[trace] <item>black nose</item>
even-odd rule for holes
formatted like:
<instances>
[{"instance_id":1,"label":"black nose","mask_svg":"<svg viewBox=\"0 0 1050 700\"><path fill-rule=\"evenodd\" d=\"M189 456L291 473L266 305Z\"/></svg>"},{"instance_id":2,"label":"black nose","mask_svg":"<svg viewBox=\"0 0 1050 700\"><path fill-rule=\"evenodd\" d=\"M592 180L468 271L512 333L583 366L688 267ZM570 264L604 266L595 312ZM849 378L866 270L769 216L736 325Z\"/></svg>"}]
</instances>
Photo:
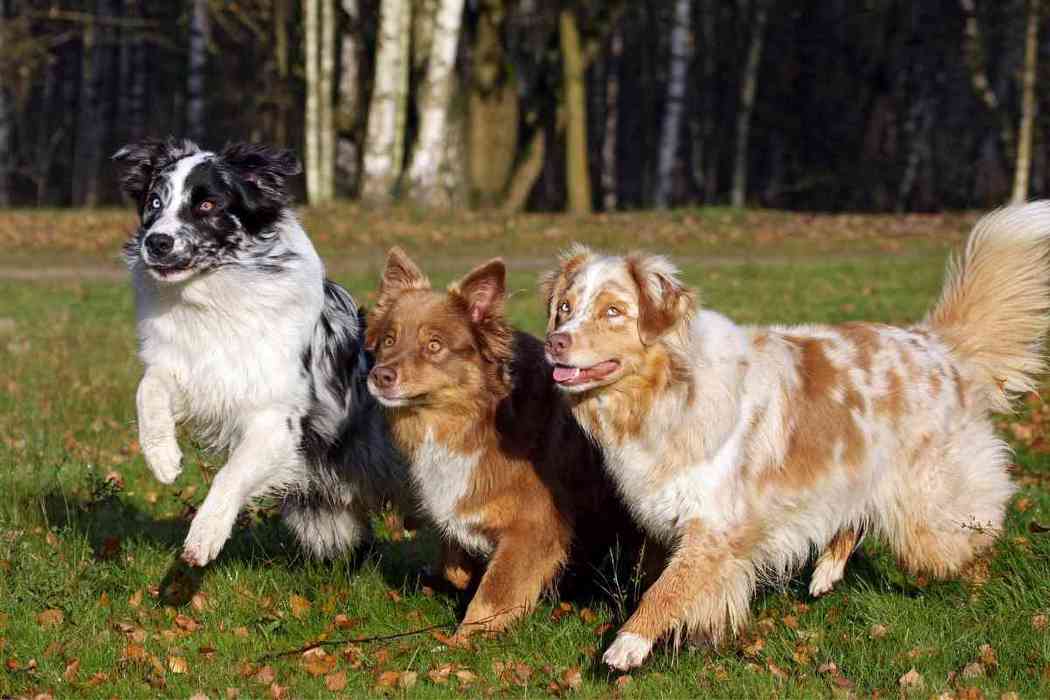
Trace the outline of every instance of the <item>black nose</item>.
<instances>
[{"instance_id":1,"label":"black nose","mask_svg":"<svg viewBox=\"0 0 1050 700\"><path fill-rule=\"evenodd\" d=\"M547 346L550 352L555 355L560 355L570 348L572 341L571 336L567 333L557 332L549 335L547 341Z\"/></svg>"},{"instance_id":2,"label":"black nose","mask_svg":"<svg viewBox=\"0 0 1050 700\"><path fill-rule=\"evenodd\" d=\"M394 385L397 380L397 374L396 370L390 367L381 366L377 366L372 369L372 373L373 380L377 387L385 389Z\"/></svg>"},{"instance_id":3,"label":"black nose","mask_svg":"<svg viewBox=\"0 0 1050 700\"><path fill-rule=\"evenodd\" d=\"M162 258L173 250L174 246L174 239L171 235L159 233L155 233L147 236L145 240L145 246L150 256L157 258Z\"/></svg>"}]
</instances>

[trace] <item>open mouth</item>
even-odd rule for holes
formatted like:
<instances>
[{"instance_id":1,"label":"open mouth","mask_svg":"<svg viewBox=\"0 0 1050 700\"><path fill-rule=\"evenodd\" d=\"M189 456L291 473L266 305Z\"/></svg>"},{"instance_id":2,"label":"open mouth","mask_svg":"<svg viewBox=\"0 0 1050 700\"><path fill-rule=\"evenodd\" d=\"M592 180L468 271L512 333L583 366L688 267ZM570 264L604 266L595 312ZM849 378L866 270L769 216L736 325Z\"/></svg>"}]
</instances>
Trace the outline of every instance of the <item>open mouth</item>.
<instances>
[{"instance_id":1,"label":"open mouth","mask_svg":"<svg viewBox=\"0 0 1050 700\"><path fill-rule=\"evenodd\" d=\"M188 262L183 264L171 265L149 264L148 268L152 274L161 279L176 277L181 275L191 270L191 266Z\"/></svg>"},{"instance_id":2,"label":"open mouth","mask_svg":"<svg viewBox=\"0 0 1050 700\"><path fill-rule=\"evenodd\" d=\"M618 360L607 360L585 368L562 364L555 364L553 371L553 380L560 385L572 386L600 380L610 375L621 366Z\"/></svg>"}]
</instances>

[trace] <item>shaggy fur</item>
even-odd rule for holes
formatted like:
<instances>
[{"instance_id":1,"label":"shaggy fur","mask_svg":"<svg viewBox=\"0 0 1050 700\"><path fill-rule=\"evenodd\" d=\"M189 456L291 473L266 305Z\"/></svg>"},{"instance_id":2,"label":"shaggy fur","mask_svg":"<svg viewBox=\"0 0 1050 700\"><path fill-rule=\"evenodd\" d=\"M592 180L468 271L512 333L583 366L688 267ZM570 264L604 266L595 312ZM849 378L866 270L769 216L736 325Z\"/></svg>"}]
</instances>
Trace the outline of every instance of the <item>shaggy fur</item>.
<instances>
[{"instance_id":1,"label":"shaggy fur","mask_svg":"<svg viewBox=\"0 0 1050 700\"><path fill-rule=\"evenodd\" d=\"M426 277L398 248L390 251L375 309L370 317L368 343L377 356L367 387L386 406L394 440L409 459L411 476L425 514L445 536L444 577L457 588L466 589L479 572L482 576L459 630L461 636L478 629L500 630L533 607L544 589L551 585L569 559L598 564L618 537L634 532L629 519L603 475L598 450L582 432L551 381L540 340L512 330L503 315L505 268L498 259L481 266L443 292L432 290Z\"/></svg>"},{"instance_id":2,"label":"shaggy fur","mask_svg":"<svg viewBox=\"0 0 1050 700\"><path fill-rule=\"evenodd\" d=\"M988 412L1006 407L1017 393L1031 389L1044 365L1042 346L1048 326L1050 203L1040 202L996 211L978 223L961 257L950 266L943 297L924 321L907 329L864 322L836 326L742 327L715 313L695 310L694 294L682 286L671 263L656 256L605 257L581 248L571 251L543 285L549 304L548 359L582 426L602 447L610 475L645 531L674 549L668 564L603 657L607 665L624 670L641 664L657 639L687 630L715 641L746 623L755 582L792 572L816 550L821 552L810 589L815 596L828 591L841 576L862 529L886 539L907 571L941 577L954 575L998 537L1013 487L1008 476L1009 450L995 432Z\"/></svg>"},{"instance_id":3,"label":"shaggy fur","mask_svg":"<svg viewBox=\"0 0 1050 700\"><path fill-rule=\"evenodd\" d=\"M146 369L137 394L140 443L148 466L162 483L172 483L181 472L181 453L176 438L176 424L184 420L210 449L229 454L193 521L181 555L189 564L203 566L215 558L230 535L238 512L252 499L269 493L282 496L284 519L310 554L327 558L353 547L367 531L367 512L380 506L401 479L402 465L389 443L382 414L363 386L370 365L362 345L363 321L352 298L342 288L325 280L322 263L290 208L284 180L300 171L291 153L237 143L218 153L203 151L189 141L148 141L123 147L113 157L124 165L123 189L140 204L141 225L124 248L135 291L140 354Z\"/></svg>"}]
</instances>

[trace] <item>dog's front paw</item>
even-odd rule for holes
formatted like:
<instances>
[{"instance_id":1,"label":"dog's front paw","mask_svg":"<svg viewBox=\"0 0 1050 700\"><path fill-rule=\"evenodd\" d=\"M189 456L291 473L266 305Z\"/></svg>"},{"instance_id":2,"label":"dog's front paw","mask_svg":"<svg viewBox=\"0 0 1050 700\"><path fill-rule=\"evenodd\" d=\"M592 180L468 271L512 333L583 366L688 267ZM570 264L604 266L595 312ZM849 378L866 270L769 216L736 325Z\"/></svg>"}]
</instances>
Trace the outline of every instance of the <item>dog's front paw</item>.
<instances>
[{"instance_id":1,"label":"dog's front paw","mask_svg":"<svg viewBox=\"0 0 1050 700\"><path fill-rule=\"evenodd\" d=\"M620 671L627 671L641 665L647 657L652 649L653 641L632 633L627 632L618 634L616 639L603 656L603 662L609 666Z\"/></svg>"},{"instance_id":2,"label":"dog's front paw","mask_svg":"<svg viewBox=\"0 0 1050 700\"><path fill-rule=\"evenodd\" d=\"M175 439L170 439L157 442L151 445L143 444L143 452L147 465L158 481L165 484L173 483L182 471L181 463L182 454Z\"/></svg>"},{"instance_id":3,"label":"dog's front paw","mask_svg":"<svg viewBox=\"0 0 1050 700\"><path fill-rule=\"evenodd\" d=\"M215 559L230 536L236 513L232 519L224 516L213 516L201 510L191 524L189 533L183 547L182 558L185 563L197 567L203 567Z\"/></svg>"}]
</instances>

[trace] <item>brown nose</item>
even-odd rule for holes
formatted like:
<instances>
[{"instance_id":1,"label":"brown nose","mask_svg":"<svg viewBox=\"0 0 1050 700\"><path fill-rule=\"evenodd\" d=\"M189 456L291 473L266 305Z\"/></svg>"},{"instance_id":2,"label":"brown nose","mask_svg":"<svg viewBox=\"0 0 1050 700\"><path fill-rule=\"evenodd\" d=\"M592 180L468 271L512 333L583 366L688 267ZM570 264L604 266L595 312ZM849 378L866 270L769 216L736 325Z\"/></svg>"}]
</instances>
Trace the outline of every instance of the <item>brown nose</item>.
<instances>
[{"instance_id":1,"label":"brown nose","mask_svg":"<svg viewBox=\"0 0 1050 700\"><path fill-rule=\"evenodd\" d=\"M549 335L546 344L549 351L554 355L561 355L569 349L572 343L572 337L567 333L557 332Z\"/></svg>"},{"instance_id":2,"label":"brown nose","mask_svg":"<svg viewBox=\"0 0 1050 700\"><path fill-rule=\"evenodd\" d=\"M377 387L385 389L394 385L397 380L397 373L395 369L385 366L377 366L372 369L371 373L373 381Z\"/></svg>"}]
</instances>

